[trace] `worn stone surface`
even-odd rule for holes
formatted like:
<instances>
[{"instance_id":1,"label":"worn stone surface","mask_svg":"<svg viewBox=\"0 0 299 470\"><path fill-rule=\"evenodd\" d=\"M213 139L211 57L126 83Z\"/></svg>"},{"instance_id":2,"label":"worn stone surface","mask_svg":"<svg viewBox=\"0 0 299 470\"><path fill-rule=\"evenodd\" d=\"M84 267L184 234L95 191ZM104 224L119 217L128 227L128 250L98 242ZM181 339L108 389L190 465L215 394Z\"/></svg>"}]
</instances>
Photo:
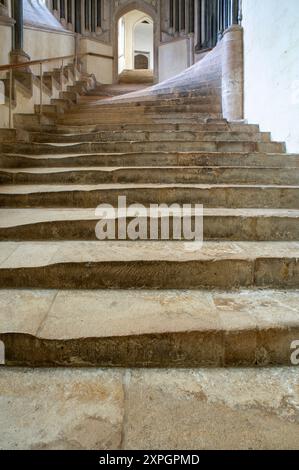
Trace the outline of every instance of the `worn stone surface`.
<instances>
[{"instance_id":1,"label":"worn stone surface","mask_svg":"<svg viewBox=\"0 0 299 470\"><path fill-rule=\"evenodd\" d=\"M0 295L0 338L5 344L7 365L56 366L87 366L159 367L240 366L291 364L291 343L299 338L299 291L242 291L238 292L204 291L144 291L140 290L118 291L73 291L1 290Z\"/></svg>"},{"instance_id":2,"label":"worn stone surface","mask_svg":"<svg viewBox=\"0 0 299 470\"><path fill-rule=\"evenodd\" d=\"M23 241L42 240L96 240L95 226L99 222L94 209L38 209L21 209L0 209L0 237L2 241L7 240ZM243 209L220 209L205 209L203 232L205 240L236 240L260 241L299 240L299 210ZM173 220L170 216L170 239L173 239ZM119 221L116 217L116 231L118 231ZM133 219L127 218L127 226ZM150 229L147 235L150 239Z\"/></svg>"},{"instance_id":3,"label":"worn stone surface","mask_svg":"<svg viewBox=\"0 0 299 470\"><path fill-rule=\"evenodd\" d=\"M169 242L83 242L31 242L16 243L4 242L0 243L3 261L0 265L0 276L2 287L88 289L117 288L184 289L214 288L227 289L246 287L297 288L298 284L299 269L298 265L299 243L293 242L206 242L200 248L197 243Z\"/></svg>"},{"instance_id":4,"label":"worn stone surface","mask_svg":"<svg viewBox=\"0 0 299 470\"><path fill-rule=\"evenodd\" d=\"M0 448L5 449L57 450L112 449L119 449L122 438L122 426L124 407L123 387L121 377L123 373L116 371L58 370L1 370L0 377L0 413L1 417L0 442Z\"/></svg>"},{"instance_id":5,"label":"worn stone surface","mask_svg":"<svg viewBox=\"0 0 299 470\"><path fill-rule=\"evenodd\" d=\"M182 370L143 370L127 371L78 369L74 370L61 370L3 369L0 375L0 449L102 449L156 449L160 450L169 449L299 449L299 395L298 370L294 368L269 369L210 370L204 369Z\"/></svg>"},{"instance_id":6,"label":"worn stone surface","mask_svg":"<svg viewBox=\"0 0 299 470\"><path fill-rule=\"evenodd\" d=\"M200 449L299 449L298 428L299 423L298 406L299 402L298 387L298 373L297 369L247 370L240 370L220 370L166 371L133 372L127 379L128 383L126 398L126 428L124 444L125 448L136 449L140 448L177 449L181 448ZM137 419L140 424L136 426Z\"/></svg>"}]
</instances>

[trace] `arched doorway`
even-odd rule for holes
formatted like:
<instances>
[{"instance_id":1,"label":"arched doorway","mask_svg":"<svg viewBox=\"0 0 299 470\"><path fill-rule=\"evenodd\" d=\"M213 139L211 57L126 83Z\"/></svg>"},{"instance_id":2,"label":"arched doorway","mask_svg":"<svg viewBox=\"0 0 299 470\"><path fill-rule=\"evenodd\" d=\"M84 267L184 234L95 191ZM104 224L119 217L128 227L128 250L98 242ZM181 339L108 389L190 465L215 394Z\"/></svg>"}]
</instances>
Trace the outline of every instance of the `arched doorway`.
<instances>
[{"instance_id":1,"label":"arched doorway","mask_svg":"<svg viewBox=\"0 0 299 470\"><path fill-rule=\"evenodd\" d=\"M114 20L115 29L114 42L114 81L117 82L120 74L125 70L139 70L144 69L149 71L153 70L153 79L157 82L158 72L159 22L159 16L153 7L146 2L140 1L134 1L122 6L116 10Z\"/></svg>"},{"instance_id":2,"label":"arched doorway","mask_svg":"<svg viewBox=\"0 0 299 470\"><path fill-rule=\"evenodd\" d=\"M118 75L124 70L129 70L154 69L154 31L153 20L147 15L145 16L143 12L135 9L122 16L118 22Z\"/></svg>"},{"instance_id":3,"label":"arched doorway","mask_svg":"<svg viewBox=\"0 0 299 470\"><path fill-rule=\"evenodd\" d=\"M149 58L143 53L138 53L140 54L136 54L134 58L134 69L137 70L145 70L149 69Z\"/></svg>"}]
</instances>

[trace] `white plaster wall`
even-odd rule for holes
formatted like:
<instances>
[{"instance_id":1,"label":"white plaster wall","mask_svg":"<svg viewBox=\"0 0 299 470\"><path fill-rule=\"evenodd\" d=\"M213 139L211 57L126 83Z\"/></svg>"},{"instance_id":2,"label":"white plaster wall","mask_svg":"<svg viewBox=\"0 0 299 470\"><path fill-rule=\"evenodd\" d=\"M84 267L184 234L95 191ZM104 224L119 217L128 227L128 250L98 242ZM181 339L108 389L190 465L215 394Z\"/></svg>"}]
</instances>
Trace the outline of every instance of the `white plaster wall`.
<instances>
[{"instance_id":1,"label":"white plaster wall","mask_svg":"<svg viewBox=\"0 0 299 470\"><path fill-rule=\"evenodd\" d=\"M135 26L133 34L134 34L134 41L133 45L134 51L149 53L149 57L150 59L149 64L149 68L153 70L154 64L154 55L153 36L154 38L153 23L145 24L141 22L136 25Z\"/></svg>"},{"instance_id":2,"label":"white plaster wall","mask_svg":"<svg viewBox=\"0 0 299 470\"><path fill-rule=\"evenodd\" d=\"M109 59L89 56L83 59L83 62L86 72L91 73L95 75L98 82L104 84L111 84L113 81L113 58ZM113 53L112 46L99 42L99 41L86 38L82 38L80 42L80 53L91 52L93 53L106 55L112 57Z\"/></svg>"},{"instance_id":3,"label":"white plaster wall","mask_svg":"<svg viewBox=\"0 0 299 470\"><path fill-rule=\"evenodd\" d=\"M35 29L28 26L24 28L24 50L29 55L31 60L35 60L69 55L73 55L75 52L75 39L73 34L55 31L50 31ZM49 68L52 69L53 65Z\"/></svg>"},{"instance_id":4,"label":"white plaster wall","mask_svg":"<svg viewBox=\"0 0 299 470\"><path fill-rule=\"evenodd\" d=\"M190 66L189 41L188 39L181 39L179 40L163 44L159 47L159 82L166 80L182 72Z\"/></svg>"},{"instance_id":5,"label":"white plaster wall","mask_svg":"<svg viewBox=\"0 0 299 470\"><path fill-rule=\"evenodd\" d=\"M259 2L255 0L243 0L244 51L245 71L245 118L252 123L259 123L262 130L271 131L273 139L286 142L288 152L299 152L299 4L299 0L263 0Z\"/></svg>"},{"instance_id":6,"label":"white plaster wall","mask_svg":"<svg viewBox=\"0 0 299 470\"><path fill-rule=\"evenodd\" d=\"M12 28L9 26L4 25L0 25L0 62L2 65L10 63L10 60L9 55L11 50L12 36Z\"/></svg>"}]
</instances>

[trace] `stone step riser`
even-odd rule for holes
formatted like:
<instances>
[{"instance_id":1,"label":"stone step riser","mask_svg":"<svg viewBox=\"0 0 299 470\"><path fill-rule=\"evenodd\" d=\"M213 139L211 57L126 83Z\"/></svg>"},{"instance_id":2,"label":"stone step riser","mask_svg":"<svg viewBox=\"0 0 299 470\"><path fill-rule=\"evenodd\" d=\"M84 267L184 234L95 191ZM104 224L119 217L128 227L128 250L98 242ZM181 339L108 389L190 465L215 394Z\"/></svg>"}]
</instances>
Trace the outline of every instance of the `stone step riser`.
<instances>
[{"instance_id":1,"label":"stone step riser","mask_svg":"<svg viewBox=\"0 0 299 470\"><path fill-rule=\"evenodd\" d=\"M82 126L76 127L58 126L49 133L43 132L43 134L37 133L32 135L38 137L45 134L50 137L54 136L59 137L65 135L74 133L78 136L81 134L92 136L94 132L99 132L108 131L112 132L131 131L136 131L137 127L142 132L168 131L199 132L225 132L229 131L236 132L259 133L259 126L255 125L235 124L219 123L197 124L193 124L191 129L189 124L145 124L143 125L139 123L130 124L114 125L105 124L98 126Z\"/></svg>"},{"instance_id":2,"label":"stone step riser","mask_svg":"<svg viewBox=\"0 0 299 470\"><path fill-rule=\"evenodd\" d=\"M204 216L204 240L257 241L294 241L299 240L299 222L298 217L292 217L258 216L254 217L238 216L218 216ZM92 241L96 241L96 236L95 231L97 219L92 220L56 220L52 221L28 223L21 225L10 227L0 227L0 241L6 241L74 241L87 240ZM169 240L173 240L173 220L170 216L170 235ZM116 221L116 231L118 234L118 221ZM133 220L128 218L127 225ZM150 239L150 234L148 231L148 239Z\"/></svg>"},{"instance_id":3,"label":"stone step riser","mask_svg":"<svg viewBox=\"0 0 299 470\"><path fill-rule=\"evenodd\" d=\"M230 184L289 185L299 185L299 169L248 168L244 167L232 168L219 167L199 168L188 167L170 168L153 168L125 169L118 169L107 171L93 168L89 170L81 169L76 169L46 173L26 172L19 171L18 173L0 170L0 184L6 185L11 184L107 184L112 183L161 184L177 184L181 183L196 184Z\"/></svg>"},{"instance_id":4,"label":"stone step riser","mask_svg":"<svg viewBox=\"0 0 299 470\"><path fill-rule=\"evenodd\" d=\"M69 136L65 135L45 135L33 136L31 139L32 142L41 143L66 143L89 142L100 142L123 141L138 141L142 142L151 141L167 141L171 140L200 141L235 141L270 142L270 133L236 132L232 131L216 132L189 132L185 131L153 132L138 132L122 131L104 132L85 135L73 135Z\"/></svg>"},{"instance_id":5,"label":"stone step riser","mask_svg":"<svg viewBox=\"0 0 299 470\"><path fill-rule=\"evenodd\" d=\"M210 119L223 119L220 113L211 113L209 114L189 114L191 115L167 114L166 116L160 115L145 115L140 118L140 125L147 124L175 124L175 125L188 123L190 127L194 124L203 123ZM137 118L133 115L128 114L128 115L121 117L120 116L102 115L92 118L90 116L74 118L56 116L56 123L69 126L78 126L110 124L115 125L134 124Z\"/></svg>"},{"instance_id":6,"label":"stone step riser","mask_svg":"<svg viewBox=\"0 0 299 470\"><path fill-rule=\"evenodd\" d=\"M202 204L207 208L225 207L230 208L264 208L299 209L298 187L236 186L215 186L196 188L178 186L164 187L129 187L110 187L106 189L93 189L87 186L83 189L80 185L75 189L67 186L44 190L32 192L24 186L24 193L19 194L15 193L9 194L0 192L0 206L5 207L17 208L24 207L55 207L94 208L103 203L117 207L119 196L126 196L128 205L137 203L147 206L151 204Z\"/></svg>"},{"instance_id":7,"label":"stone step riser","mask_svg":"<svg viewBox=\"0 0 299 470\"><path fill-rule=\"evenodd\" d=\"M64 114L65 110L65 107L61 105L53 104L49 105L43 105L42 107L42 111L43 115L50 116L55 116L60 114ZM40 105L35 105L34 108L35 113L39 115L40 113Z\"/></svg>"},{"instance_id":8,"label":"stone step riser","mask_svg":"<svg viewBox=\"0 0 299 470\"><path fill-rule=\"evenodd\" d=\"M198 85L197 89L186 90L178 88L175 90L166 89L163 93L153 93L147 97L143 95L139 98L131 95L130 98L123 96L128 94L129 90L128 89L120 93L112 89L106 88L102 90L98 89L88 91L82 98L84 100L95 100L106 98L114 98L114 101L111 103L113 107L115 101L121 104L133 104L139 100L146 103L150 102L154 105L156 101L163 102L163 100L170 100L177 99L182 100L187 99L191 99L195 100L199 98L204 98L214 96L218 98L221 94L221 84L218 80L204 85L205 84Z\"/></svg>"},{"instance_id":9,"label":"stone step riser","mask_svg":"<svg viewBox=\"0 0 299 470\"><path fill-rule=\"evenodd\" d=\"M16 168L47 167L51 168L70 167L87 167L91 166L96 167L118 167L171 166L207 166L211 167L215 166L219 167L224 166L257 167L255 168L274 167L283 168L287 167L299 168L299 156L286 156L282 154L271 155L259 154L242 154L238 153L232 154L213 154L205 153L201 155L194 153L179 154L153 153L146 153L140 154L130 154L118 155L110 154L80 155L72 157L37 157L6 155L0 155L0 164L2 168Z\"/></svg>"},{"instance_id":10,"label":"stone step riser","mask_svg":"<svg viewBox=\"0 0 299 470\"><path fill-rule=\"evenodd\" d=\"M186 97L181 94L177 94L176 96L167 94L161 95L156 95L152 94L147 96L143 96L133 95L129 98L124 95L116 95L113 100L103 101L102 105L108 108L113 108L117 106L124 107L164 106L175 105L181 105L196 104L221 102L221 94L215 94L215 89L209 88L199 90L197 94L186 93ZM92 91L92 95L88 93L80 100L80 104L94 103L98 104L98 95L94 95ZM212 92L204 94L204 90Z\"/></svg>"},{"instance_id":11,"label":"stone step riser","mask_svg":"<svg viewBox=\"0 0 299 470\"><path fill-rule=\"evenodd\" d=\"M61 119L63 124L68 121L76 121L85 126L87 119L97 122L115 121L122 123L127 123L146 122L151 119L169 121L171 122L175 119L185 122L200 121L200 119L218 119L223 121L223 117L219 111L215 112L209 110L199 113L198 110L191 112L177 112L172 109L170 112L157 112L157 110L153 110L152 112L143 113L129 112L117 113L116 111L106 112L91 112L79 115L73 114L75 115L65 114Z\"/></svg>"},{"instance_id":12,"label":"stone step riser","mask_svg":"<svg viewBox=\"0 0 299 470\"><path fill-rule=\"evenodd\" d=\"M2 288L77 289L184 289L218 288L222 289L255 288L297 288L299 281L299 259L287 257L277 258L245 259L241 257L232 259L194 260L190 262L154 260L99 262L85 261L79 262L62 262L39 267L0 268L0 282Z\"/></svg>"},{"instance_id":13,"label":"stone step riser","mask_svg":"<svg viewBox=\"0 0 299 470\"><path fill-rule=\"evenodd\" d=\"M128 103L124 101L119 100L114 103L105 103L105 101L101 100L102 102L88 100L84 100L84 97L81 98L79 104L74 108L73 113L76 114L76 113L92 111L94 109L98 112L111 112L116 111L125 112L123 111L142 113L148 110L165 109L174 109L178 108L183 109L183 108L187 109L190 107L205 106L210 105L219 107L221 104L221 96L205 96L196 98L182 99L163 101L159 100L147 102L141 101L132 102Z\"/></svg>"},{"instance_id":14,"label":"stone step riser","mask_svg":"<svg viewBox=\"0 0 299 470\"><path fill-rule=\"evenodd\" d=\"M78 102L79 96L79 95L73 92L60 92L59 97L62 99L70 100L71 102L76 103Z\"/></svg>"},{"instance_id":15,"label":"stone step riser","mask_svg":"<svg viewBox=\"0 0 299 470\"><path fill-rule=\"evenodd\" d=\"M297 340L299 333L299 327L295 325L289 328L264 327L259 329L244 327L241 331L213 329L206 331L178 332L161 333L126 336L61 340L48 340L24 334L0 334L0 340L6 345L6 366L33 367L88 367L165 368L236 367L275 366L279 365L290 366L290 344ZM275 337L275 345L272 338Z\"/></svg>"},{"instance_id":16,"label":"stone step riser","mask_svg":"<svg viewBox=\"0 0 299 470\"><path fill-rule=\"evenodd\" d=\"M65 145L37 144L39 143L0 144L0 150L3 153L12 153L34 155L55 155L106 152L114 153L137 152L188 152L192 151L203 152L258 152L281 153L285 153L285 144L277 142L266 142L266 143L239 141L222 141L218 142L212 141L191 142L181 141L164 141L162 142L132 142L82 143Z\"/></svg>"},{"instance_id":17,"label":"stone step riser","mask_svg":"<svg viewBox=\"0 0 299 470\"><path fill-rule=\"evenodd\" d=\"M197 113L220 113L221 109L220 105L216 104L210 105L203 104L201 105L161 106L149 106L144 108L142 107L114 108L108 107L105 109L103 105L98 106L93 108L91 107L77 110L75 107L71 113L70 111L67 115L68 118L84 118L85 115L89 117L96 118L99 116L111 115L115 115L117 117L130 113L134 113L135 117L141 116L149 114L155 114L157 115L171 113L171 114L180 113L192 114Z\"/></svg>"}]
</instances>

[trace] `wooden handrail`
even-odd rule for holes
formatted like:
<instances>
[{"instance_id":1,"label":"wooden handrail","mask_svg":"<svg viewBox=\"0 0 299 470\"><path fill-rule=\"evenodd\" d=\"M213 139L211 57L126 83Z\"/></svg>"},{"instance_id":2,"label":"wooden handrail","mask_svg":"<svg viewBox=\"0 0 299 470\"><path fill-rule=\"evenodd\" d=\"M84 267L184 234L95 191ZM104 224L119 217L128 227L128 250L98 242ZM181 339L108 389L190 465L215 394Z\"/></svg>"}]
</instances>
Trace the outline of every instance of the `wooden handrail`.
<instances>
[{"instance_id":1,"label":"wooden handrail","mask_svg":"<svg viewBox=\"0 0 299 470\"><path fill-rule=\"evenodd\" d=\"M63 61L72 59L73 60L81 58L87 56L93 56L113 60L113 56L106 55L102 54L92 53L82 53L82 54L54 57L52 58L36 60L17 64L12 64L0 65L0 71L8 71L20 68L48 63L59 61Z\"/></svg>"}]
</instances>

